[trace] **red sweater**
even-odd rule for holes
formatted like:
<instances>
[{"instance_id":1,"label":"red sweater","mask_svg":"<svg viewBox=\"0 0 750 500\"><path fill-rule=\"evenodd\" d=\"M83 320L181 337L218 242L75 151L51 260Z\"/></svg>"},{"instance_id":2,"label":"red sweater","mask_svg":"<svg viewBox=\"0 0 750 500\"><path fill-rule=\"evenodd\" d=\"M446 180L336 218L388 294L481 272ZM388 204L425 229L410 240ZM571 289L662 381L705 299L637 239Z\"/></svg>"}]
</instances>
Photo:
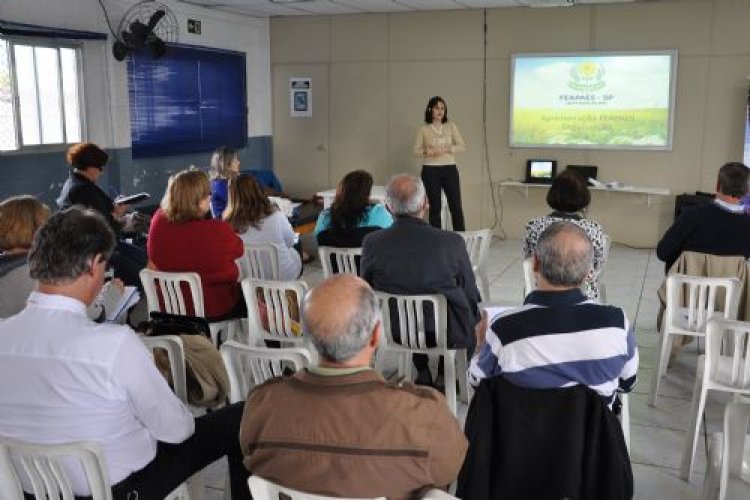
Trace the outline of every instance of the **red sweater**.
<instances>
[{"instance_id":1,"label":"red sweater","mask_svg":"<svg viewBox=\"0 0 750 500\"><path fill-rule=\"evenodd\" d=\"M196 272L200 275L204 297L204 305L206 317L218 317L227 313L242 299L240 286L238 282L238 269L234 261L243 255L244 249L243 243L229 224L221 220L199 220L182 223L176 223L169 221L160 208L153 216L148 236L147 248L149 259L158 270L169 272Z\"/></svg>"}]
</instances>

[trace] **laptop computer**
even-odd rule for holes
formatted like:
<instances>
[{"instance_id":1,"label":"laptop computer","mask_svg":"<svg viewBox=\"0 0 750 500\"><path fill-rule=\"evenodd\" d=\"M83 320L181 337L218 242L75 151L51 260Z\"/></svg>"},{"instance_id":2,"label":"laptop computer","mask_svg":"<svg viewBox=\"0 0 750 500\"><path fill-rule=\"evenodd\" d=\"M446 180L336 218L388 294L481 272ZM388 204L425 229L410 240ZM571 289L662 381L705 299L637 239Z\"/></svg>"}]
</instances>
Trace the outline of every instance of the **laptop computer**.
<instances>
[{"instance_id":1,"label":"laptop computer","mask_svg":"<svg viewBox=\"0 0 750 500\"><path fill-rule=\"evenodd\" d=\"M531 159L527 161L526 170L525 183L540 184L551 184L556 172L557 163L555 160L539 159Z\"/></svg>"},{"instance_id":2,"label":"laptop computer","mask_svg":"<svg viewBox=\"0 0 750 500\"><path fill-rule=\"evenodd\" d=\"M597 180L598 167L591 165L567 165L566 169L574 172L582 177L586 181L589 186L593 186L594 184L588 181L589 178Z\"/></svg>"}]
</instances>

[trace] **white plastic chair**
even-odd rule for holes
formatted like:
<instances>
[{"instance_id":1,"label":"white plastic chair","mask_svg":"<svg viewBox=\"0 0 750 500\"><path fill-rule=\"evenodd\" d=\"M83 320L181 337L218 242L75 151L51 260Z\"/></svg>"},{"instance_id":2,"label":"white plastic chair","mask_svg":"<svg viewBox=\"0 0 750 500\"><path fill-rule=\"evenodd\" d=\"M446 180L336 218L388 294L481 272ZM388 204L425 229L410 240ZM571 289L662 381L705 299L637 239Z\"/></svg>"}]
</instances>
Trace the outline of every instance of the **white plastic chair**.
<instances>
[{"instance_id":1,"label":"white plastic chair","mask_svg":"<svg viewBox=\"0 0 750 500\"><path fill-rule=\"evenodd\" d=\"M649 406L656 406L661 377L665 374L672 347L674 334L705 338L707 322L719 312L726 319L736 319L739 303L740 281L736 278L711 278L674 274L667 277L666 288L666 307L661 332L660 350L658 354L657 365L653 371L649 399ZM724 295L724 311L717 310L717 300Z\"/></svg>"},{"instance_id":2,"label":"white plastic chair","mask_svg":"<svg viewBox=\"0 0 750 500\"><path fill-rule=\"evenodd\" d=\"M299 347L289 348L270 348L245 345L235 341L229 341L221 345L220 352L228 373L230 385L230 403L244 401L252 388L274 377L283 375L284 369L290 367L296 372L311 365L311 357L307 349Z\"/></svg>"},{"instance_id":3,"label":"white plastic chair","mask_svg":"<svg viewBox=\"0 0 750 500\"><path fill-rule=\"evenodd\" d=\"M536 279L534 274L533 263L533 257L529 257L522 261L524 280L524 293L523 291L524 299L531 292L537 288L536 283Z\"/></svg>"},{"instance_id":4,"label":"white plastic chair","mask_svg":"<svg viewBox=\"0 0 750 500\"><path fill-rule=\"evenodd\" d=\"M362 256L362 248L343 248L324 246L320 246L318 251L323 273L324 279L328 278L335 274L348 274L359 275L359 271L357 265L356 258ZM336 270L333 269L332 260L336 263Z\"/></svg>"},{"instance_id":5,"label":"white plastic chair","mask_svg":"<svg viewBox=\"0 0 750 500\"><path fill-rule=\"evenodd\" d=\"M724 414L724 432L713 434L710 446L710 457L706 465L706 474L701 499L706 500L723 500L727 497L730 478L736 478L745 483L745 498L750 497L750 440L747 431L750 420L750 402L731 402L726 406Z\"/></svg>"},{"instance_id":6,"label":"white plastic chair","mask_svg":"<svg viewBox=\"0 0 750 500\"><path fill-rule=\"evenodd\" d=\"M71 483L65 470L71 461L79 463L84 471L93 500L112 500L112 494L104 455L97 443L83 441L59 444L32 444L4 438L0 438L0 500L23 500L22 477L30 488L34 497L39 500L55 499L70 500L74 499ZM190 500L186 488L182 485L171 493L165 500Z\"/></svg>"},{"instance_id":7,"label":"white plastic chair","mask_svg":"<svg viewBox=\"0 0 750 500\"><path fill-rule=\"evenodd\" d=\"M377 353L376 362L376 369L382 374L386 355L391 352L399 355L399 375L410 378L412 359L412 354L419 353L443 356L444 360L446 398L449 410L457 416L457 404L456 389L457 371L460 392L463 402L468 403L467 363L464 349L449 349L447 345L447 303L444 295L397 295L380 292L376 292L380 301L384 334ZM425 312L425 305L430 305L433 311L435 347L427 347ZM395 341L392 329L392 321L399 325L400 341ZM395 318L391 317L391 308L395 309Z\"/></svg>"},{"instance_id":8,"label":"white plastic chair","mask_svg":"<svg viewBox=\"0 0 750 500\"><path fill-rule=\"evenodd\" d=\"M306 493L289 488L284 487L258 476L251 476L247 482L254 500L278 500L282 498L293 500L326 500L343 499L347 497L333 497ZM377 497L370 499L359 499L362 500L385 500L385 497Z\"/></svg>"},{"instance_id":9,"label":"white plastic chair","mask_svg":"<svg viewBox=\"0 0 750 500\"><path fill-rule=\"evenodd\" d=\"M475 274L481 283L482 291L482 302L490 301L490 285L486 267L486 260L492 239L492 233L490 229L483 229L476 231L470 231L458 232L464 240L472 267Z\"/></svg>"},{"instance_id":10,"label":"white plastic chair","mask_svg":"<svg viewBox=\"0 0 750 500\"><path fill-rule=\"evenodd\" d=\"M173 390L175 394L191 411L195 415L204 414L205 410L189 406L188 399L184 348L181 338L176 335L153 336L155 337L142 336L141 339L148 349L152 351L158 348L164 349L167 353L172 381ZM174 490L166 500L186 500L203 498L202 492L204 484L203 472L199 471L191 477L188 483L183 483ZM193 494L189 494L188 485Z\"/></svg>"},{"instance_id":11,"label":"white plastic chair","mask_svg":"<svg viewBox=\"0 0 750 500\"><path fill-rule=\"evenodd\" d=\"M82 466L86 476L93 500L112 500L112 495L104 456L99 445L91 442L79 442L60 444L34 444L0 438L0 497L4 500L23 500L22 477L31 489L36 499L43 500L51 499L73 500L74 496L70 482L62 463L72 460Z\"/></svg>"},{"instance_id":12,"label":"white plastic chair","mask_svg":"<svg viewBox=\"0 0 750 500\"><path fill-rule=\"evenodd\" d=\"M255 243L253 244L244 244L245 252L241 260L242 264L241 267L241 279L251 278L256 279L279 280L279 266L278 249L272 244L265 244Z\"/></svg>"},{"instance_id":13,"label":"white plastic chair","mask_svg":"<svg viewBox=\"0 0 750 500\"><path fill-rule=\"evenodd\" d=\"M280 281L245 279L241 284L248 311L249 331L251 336L255 335L257 340L271 340L302 345L305 341L303 335L300 317L292 317L287 297L293 294L298 314L301 314L301 303L308 289L306 283L301 280L284 282ZM260 307L264 307L267 320L267 328L263 325ZM258 299L258 290L265 306L261 306Z\"/></svg>"},{"instance_id":14,"label":"white plastic chair","mask_svg":"<svg viewBox=\"0 0 750 500\"><path fill-rule=\"evenodd\" d=\"M737 395L750 396L750 323L746 322L712 319L708 323L705 355L698 357L698 371L694 388L691 412L691 422L682 455L681 476L685 481L690 481L701 420L704 410L708 390L728 392Z\"/></svg>"},{"instance_id":15,"label":"white plastic chair","mask_svg":"<svg viewBox=\"0 0 750 500\"><path fill-rule=\"evenodd\" d=\"M195 272L174 273L142 269L139 274L146 296L149 314L154 311L180 315L188 315L187 302L183 295L182 286L183 282L188 285L193 307L194 316L205 318L204 301L200 276ZM224 331L228 337L233 333L232 327L239 328L239 321L233 320L209 322L211 338L214 345L218 345L221 332ZM159 301L160 295L163 303L163 309Z\"/></svg>"},{"instance_id":16,"label":"white plastic chair","mask_svg":"<svg viewBox=\"0 0 750 500\"><path fill-rule=\"evenodd\" d=\"M456 497L440 489L436 488L433 488L425 492L425 493L421 498L421 500L458 500Z\"/></svg>"}]
</instances>

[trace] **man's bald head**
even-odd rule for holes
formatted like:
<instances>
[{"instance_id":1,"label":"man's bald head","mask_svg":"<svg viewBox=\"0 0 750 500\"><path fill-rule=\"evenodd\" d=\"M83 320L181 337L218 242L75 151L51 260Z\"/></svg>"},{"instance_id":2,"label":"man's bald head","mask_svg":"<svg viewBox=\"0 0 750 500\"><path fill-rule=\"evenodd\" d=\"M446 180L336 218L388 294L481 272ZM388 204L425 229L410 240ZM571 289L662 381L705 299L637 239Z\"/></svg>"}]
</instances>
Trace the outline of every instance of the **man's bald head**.
<instances>
[{"instance_id":1,"label":"man's bald head","mask_svg":"<svg viewBox=\"0 0 750 500\"><path fill-rule=\"evenodd\" d=\"M397 174L391 178L386 187L386 203L388 207L393 215L400 215L419 216L425 204L426 196L424 185L418 177L407 174Z\"/></svg>"},{"instance_id":2,"label":"man's bald head","mask_svg":"<svg viewBox=\"0 0 750 500\"><path fill-rule=\"evenodd\" d=\"M342 362L353 358L366 347L380 318L377 298L368 284L362 279L352 275L338 275L325 280L308 293L303 304L303 320L305 331L309 333L318 352L323 359L334 362Z\"/></svg>"},{"instance_id":3,"label":"man's bald head","mask_svg":"<svg viewBox=\"0 0 750 500\"><path fill-rule=\"evenodd\" d=\"M578 287L582 285L592 266L593 254L592 244L586 233L578 226L571 222L556 222L549 226L541 235L538 240L535 253L539 266L539 271L543 278L551 285L563 287Z\"/></svg>"}]
</instances>

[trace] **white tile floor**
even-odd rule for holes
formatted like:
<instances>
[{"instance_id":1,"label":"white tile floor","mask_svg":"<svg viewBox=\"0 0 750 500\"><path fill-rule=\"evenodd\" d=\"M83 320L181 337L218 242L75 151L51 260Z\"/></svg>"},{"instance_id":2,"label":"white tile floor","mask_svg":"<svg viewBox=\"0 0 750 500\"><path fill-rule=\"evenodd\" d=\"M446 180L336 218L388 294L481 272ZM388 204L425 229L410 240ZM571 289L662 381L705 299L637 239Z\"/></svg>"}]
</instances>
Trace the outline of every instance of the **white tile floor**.
<instances>
[{"instance_id":1,"label":"white tile floor","mask_svg":"<svg viewBox=\"0 0 750 500\"><path fill-rule=\"evenodd\" d=\"M656 354L656 337L655 328L658 303L656 292L662 281L664 272L662 263L658 261L653 250L631 248L614 244L602 280L607 288L608 302L623 308L636 329L640 355L639 382L630 398L631 416L632 459L635 482L635 499L679 499L684 500L700 498L706 460L706 453L702 435L699 441L693 482L688 484L679 478L680 457L690 416L690 404L695 372L696 355L694 347L689 346L681 352L662 383L657 408L647 406L647 396ZM494 239L490 250L488 270L491 282L491 301L509 305L521 304L523 281L519 241ZM222 461L209 468L206 478L206 500L222 500L226 466ZM725 399L709 395L706 415L709 433L720 430ZM311 287L320 282L323 277L318 263L306 267L303 277ZM750 492L743 490L728 498L750 498ZM466 406L461 404L460 414L465 414Z\"/></svg>"}]
</instances>

